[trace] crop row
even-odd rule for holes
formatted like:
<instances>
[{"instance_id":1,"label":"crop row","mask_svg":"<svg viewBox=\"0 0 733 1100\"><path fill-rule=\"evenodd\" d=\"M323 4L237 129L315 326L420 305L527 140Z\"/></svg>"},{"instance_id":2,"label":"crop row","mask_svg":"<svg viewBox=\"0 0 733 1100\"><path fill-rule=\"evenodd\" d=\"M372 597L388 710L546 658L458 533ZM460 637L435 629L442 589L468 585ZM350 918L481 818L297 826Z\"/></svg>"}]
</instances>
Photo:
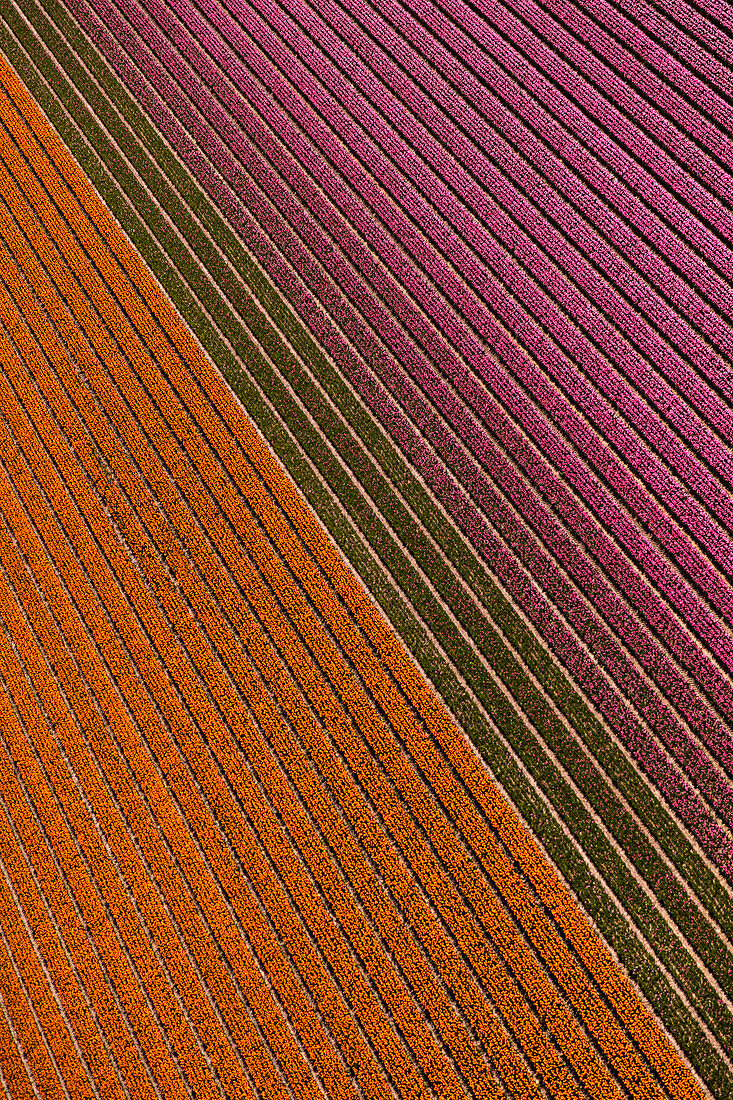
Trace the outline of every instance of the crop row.
<instances>
[{"instance_id":1,"label":"crop row","mask_svg":"<svg viewBox=\"0 0 733 1100\"><path fill-rule=\"evenodd\" d=\"M4 997L0 1011L0 1078L7 1089L6 1080L13 1080L18 1100L30 1100L38 1095L37 1077L28 1066L27 1060L23 1053L20 1036L26 1034L31 1021L31 1012L25 1005L19 1012L21 1020L20 1029L14 1026L7 1002L10 1002L10 1008L17 1008L17 1003L25 1001L25 994L22 988L17 988L17 974L5 966L5 951L3 950L3 964ZM51 1078L48 1096L53 1097L62 1095L57 1079ZM37 1028L30 1043L31 1048L36 1048L41 1035ZM41 1066L38 1076L43 1080L45 1067ZM41 1056L41 1062L45 1057L45 1051Z\"/></svg>"},{"instance_id":2,"label":"crop row","mask_svg":"<svg viewBox=\"0 0 733 1100\"><path fill-rule=\"evenodd\" d=\"M56 811L55 801L62 806L66 825L53 852L74 890L84 922L92 931L121 1010L141 1045L146 1061L155 1063L157 1078L170 1095L183 1097L187 1094L162 1037L167 1033L173 1042L183 1041L184 1058L191 1046L190 1033L185 1037L186 1023L179 1015L165 977L156 964L155 955L139 925L135 928L130 922L129 901L117 880L117 873L74 786L72 774L52 739L39 707L25 706L24 722L32 750L42 760L51 788L45 801ZM63 746L67 753L79 743L78 722L88 717L82 710L82 718L75 721L64 713L66 708L46 661L62 662L52 634L41 639L47 648L48 658L38 649L12 593L3 580L3 596L7 611L8 627L41 702L59 732L67 725ZM120 1041L119 1028L110 1023L103 998L80 948L75 953L75 964L87 979L87 994L98 1004L103 1028L118 1062L133 1082L136 1075L124 1064L134 1060L134 1044L127 1035L124 1047ZM93 1036L87 1027L76 1034L88 1061L95 1066ZM84 1006L77 995L63 1001L66 1014L73 1019ZM85 771L92 772L92 766L71 758L75 773L83 784ZM84 791L101 814L104 808L104 799L88 788ZM144 978L144 987L155 1001L154 1015L141 991L141 974ZM19 684L21 670L9 663L9 672ZM22 763L22 745L12 745L17 759ZM66 831L72 835L71 850L64 842ZM49 808L46 820L59 819ZM72 1045L65 1058L77 1057ZM14 695L16 705L20 711L23 700ZM38 806L38 813L46 812L46 806ZM149 1084L142 1092L152 1095ZM108 1086L104 1075L99 1083ZM94 880L89 878L93 866Z\"/></svg>"},{"instance_id":3,"label":"crop row","mask_svg":"<svg viewBox=\"0 0 733 1100\"><path fill-rule=\"evenodd\" d=\"M62 956L60 967L56 957L59 953L53 927L44 908L47 898L54 896L55 868L35 882L29 882L29 869L33 864L18 843L19 834L4 808L0 824L5 866L1 889L3 909L1 921L3 944L0 965L2 972L4 1012L15 1039L15 1057L2 1061L5 1080L13 1080L17 1072L21 1083L25 1073L12 1068L21 1050L37 1087L50 1097L63 1097L65 1085L85 1100L93 1096L91 1081L77 1058L69 1058L69 1024L55 999L48 977L49 969L55 986L72 990L72 1021L78 1026L85 1012L73 975ZM7 740L2 754L9 767L4 783L3 799L18 796L18 805L22 806L27 796L12 773L13 761L7 757ZM92 1067L107 1066L105 1049L99 1042L90 1059ZM1 706L8 729L18 724L6 696ZM116 1097L124 1095L113 1076L109 1094ZM45 847L40 834L36 842Z\"/></svg>"},{"instance_id":4,"label":"crop row","mask_svg":"<svg viewBox=\"0 0 733 1100\"><path fill-rule=\"evenodd\" d=\"M105 939L104 930L110 927L108 915L85 870L75 838L73 822L60 811L47 754L36 756L33 748L54 738L37 705L28 698L28 685L3 632L0 642L3 677L15 679L17 718L4 698L4 751L8 764L3 776L3 797L6 807L2 820L4 859L24 920L12 920L13 903L4 904L5 934L12 946L28 991L28 1002L21 1004L21 1021L30 1024L30 1005L46 1039L28 1039L27 1027L20 1026L20 1037L35 1076L44 1069L44 1043L50 1046L68 1089L76 1096L93 1097L92 1081L112 1097L125 1097L125 1087L150 1100L157 1097L135 1047L130 1021L145 1026L144 1013L129 1017L125 1012L139 1000L139 989L125 980L126 964L119 945ZM55 1090L44 1081L43 1095L55 1096ZM5 586L3 599L14 599ZM108 961L101 962L100 946Z\"/></svg>"},{"instance_id":5,"label":"crop row","mask_svg":"<svg viewBox=\"0 0 733 1100\"><path fill-rule=\"evenodd\" d=\"M51 715L61 746L55 745L35 727L35 747L51 776L54 792L62 805L87 867L92 868L99 890L98 911L92 921L85 913L115 978L117 993L132 1023L134 1033L166 1094L187 1095L175 1065L179 1065L200 1095L218 1095L197 1045L196 1034L205 1036L220 1074L246 1092L246 1086L225 1033L215 1042L221 1026L194 976L169 912L155 890L148 863L142 861L130 831L130 818L122 816L120 806L135 800L119 782L112 795L99 773L99 763L120 759L114 744L104 743L100 718L66 648L56 623L39 613L37 592L29 583L22 561L4 546L4 563L43 650L39 652L20 619L11 628L45 710ZM206 936L200 928L196 942L199 964L211 979L217 999L233 1020L242 1016L240 1001L232 994L231 982L217 974L215 953L206 959ZM175 870L160 852L160 838L144 838L140 846L152 865L165 867L170 891L177 882ZM78 644L84 627L69 614L62 620L65 639ZM125 989L120 974L127 956L138 981ZM28 550L29 533L19 526L22 516L13 516L17 541ZM119 726L121 719L103 696L105 717ZM81 730L91 739L96 732L100 739L90 752L86 739L78 737ZM48 591L50 565L44 562L43 590ZM43 651L54 669L55 679L44 664ZM84 792L84 801L73 783L74 776ZM31 559L36 570L41 571L36 552ZM180 993L185 990L185 1008L181 1006ZM59 686L74 709L69 710ZM129 735L125 749L133 751ZM249 1043L256 1043L256 1034L249 1035ZM138 822L146 820L138 809ZM186 927L179 912L176 919ZM104 844L97 832L103 830Z\"/></svg>"},{"instance_id":6,"label":"crop row","mask_svg":"<svg viewBox=\"0 0 733 1100\"><path fill-rule=\"evenodd\" d=\"M534 96L522 95L521 89L526 87L527 57L519 80L516 47L498 34L499 29L519 29L507 12L496 11L496 19L487 19L478 27L484 54L502 63L505 71L483 64L480 83L477 73L482 51L465 33L467 10L461 2L444 4L454 18L450 21L429 0L422 0L409 12L392 0L377 12L358 5L355 0L342 0L338 6L332 2L318 10L351 46L363 46L369 38L394 57L453 118L460 116L463 128L486 149L488 133L470 105L510 136L532 165L541 166L549 181L572 199L599 226L601 205L581 181L589 181L611 209L620 212L627 221L619 221L608 211L620 251L664 286L664 267L637 237L635 253L629 251L633 226L646 241L655 236L659 253L682 266L693 284L701 280L702 270L669 248L674 237L661 228L659 214L711 262L719 264L724 255L714 233L655 181L650 173L594 125L601 99L597 90L576 79L572 99L548 85L536 71L530 70ZM378 51L380 78L390 84L393 69L385 53ZM405 97L416 112L424 105L409 83ZM529 33L524 40L535 66L538 60L538 44ZM688 193L706 194L694 176L687 177ZM614 162L617 172L615 188L603 160ZM537 136L538 130L558 157L548 156ZM577 136L591 141L595 156L588 156ZM462 102L442 77L460 84ZM718 227L724 231L728 220L718 205ZM559 105L565 133L552 121ZM554 10L572 8L566 0L554 0ZM645 203L632 199L629 187L644 194ZM523 8L537 16L537 5L529 3ZM506 154L501 137L497 135L502 158ZM509 101L514 109L514 119L504 105ZM425 58L436 67L429 72ZM523 178L530 178L526 165Z\"/></svg>"}]
</instances>

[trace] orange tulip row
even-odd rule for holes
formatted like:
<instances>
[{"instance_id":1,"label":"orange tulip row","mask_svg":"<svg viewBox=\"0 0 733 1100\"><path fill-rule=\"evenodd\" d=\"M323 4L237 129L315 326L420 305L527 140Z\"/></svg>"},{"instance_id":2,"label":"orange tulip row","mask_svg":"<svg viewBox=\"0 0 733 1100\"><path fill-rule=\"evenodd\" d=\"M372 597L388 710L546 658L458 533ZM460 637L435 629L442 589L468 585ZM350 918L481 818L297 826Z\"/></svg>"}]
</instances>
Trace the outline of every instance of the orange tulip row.
<instances>
[{"instance_id":1,"label":"orange tulip row","mask_svg":"<svg viewBox=\"0 0 733 1100\"><path fill-rule=\"evenodd\" d=\"M125 1097L123 1080L141 1097L157 1097L131 1042L131 1035L109 987L109 971L102 964L97 946L83 931L82 922L102 930L107 920L90 880L84 873L72 830L60 814L30 743L24 737L6 696L2 696L2 715L4 748L3 797L8 808L0 819L0 841L18 905L3 895L2 912L6 933L21 973L37 972L30 983L32 1002L70 1094L81 1098L95 1095L89 1078L106 1086L109 1097ZM52 736L29 702L4 631L0 637L0 667L4 678L15 675L22 717L30 739ZM37 1077L42 1042L31 1039L33 1068ZM42 1095L64 1095L57 1078L53 1090L44 1079ZM86 1076L75 1049L75 1041L83 1051L90 1077ZM54 830L53 852L45 839L51 826ZM59 1001L53 998L44 970L49 974ZM21 1015L30 1023L28 1009L19 1001ZM23 922L10 915L22 908ZM105 1032L104 1042L93 1017ZM119 960L120 947L111 947ZM28 1050L28 1035L21 1044ZM70 1041L70 1026L76 1039Z\"/></svg>"},{"instance_id":2,"label":"orange tulip row","mask_svg":"<svg viewBox=\"0 0 733 1100\"><path fill-rule=\"evenodd\" d=\"M382 872L392 891L410 905L410 917L439 974L457 974L451 989L473 1022L486 1007L467 968L454 970L464 953L485 989L502 1002L505 1016L529 1029L519 1040L546 1059L541 1069L555 1095L562 1095L568 1081L551 1048L537 1041L536 1025L513 990L501 985L497 961L431 853L437 852L472 902L486 933L501 934L499 945L562 1049L594 1095L610 1094L612 1083L569 1014L470 862L458 836L447 824L392 736L392 729L420 763L449 818L471 844L518 920L625 1082L639 1095L654 1095L655 1087L645 1068L476 813L469 790L533 882L579 953L674 1095L694 1095L691 1079L649 1017L635 1008L637 998L527 836L410 667L400 649L253 432L249 433L227 390L159 301L155 311L205 383L205 395L177 364L158 327L123 285L118 296L193 415L190 421L146 355L138 351L130 360L196 462L237 534L232 538L222 523L206 531L225 566L206 550L206 539L194 535L216 511L209 498L190 515L172 491L160 466L154 484L171 521L209 586L198 584L177 547L170 552L171 568L186 579L185 594L209 620L209 631L241 695L248 675L227 630L217 626L217 606L207 593L213 593L250 649L301 736L319 752L318 761L363 845L388 869ZM231 576L269 630L339 750L335 754L316 723L306 724L300 695L238 603ZM400 866L389 875L390 848L381 835L373 836L371 813L339 761L339 752L382 811L389 828L422 886ZM293 584L199 438L199 430L214 442L216 457L249 501L300 582ZM325 572L320 574L272 502L236 454L243 444ZM382 722L301 595L301 584L390 721ZM77 216L72 224L85 228L86 245L109 286L120 285L120 277L95 236ZM312 666L303 642L309 646L353 720L370 743L383 768L376 769L366 744L352 733L344 712ZM299 639L241 553L236 536L242 538L300 634ZM76 269L90 295L104 311L110 306L82 256ZM378 662L324 581L326 574L378 652ZM144 518L162 554L167 532L151 504ZM453 943L440 934L423 902L423 894L437 906L451 930ZM151 299L150 279L125 253L125 241L114 246ZM172 443L164 457L180 485L187 466ZM416 830L391 791L388 774L424 831ZM414 705L446 754L442 757L406 704ZM156 554L142 538L139 552L151 569ZM152 406L144 401L134 407L143 424ZM190 502L203 492L196 479L186 491ZM414 983L424 982L426 969L413 962ZM222 426L219 415L238 431L233 440ZM133 498L141 512L144 487L140 483ZM65 227L45 213L56 237ZM506 1074L521 1072L506 1054ZM450 1015L443 1015L442 1035L450 1033ZM462 1051L467 1076L477 1071ZM163 570L158 581L163 593L169 580ZM457 770L460 783L446 767L446 757ZM378 913L384 906L380 893L372 904ZM123 389L125 376L116 374L116 385ZM105 236L115 235L107 217ZM379 663L392 669L393 683ZM399 927L389 933L399 943ZM421 999L433 1003L428 988Z\"/></svg>"},{"instance_id":3,"label":"orange tulip row","mask_svg":"<svg viewBox=\"0 0 733 1100\"><path fill-rule=\"evenodd\" d=\"M9 1059L2 1062L6 1077L21 1086L28 1078L21 1065L17 1066L19 1049L32 1052L33 1076L44 1096L64 1098L64 1084L80 1097L87 1098L93 1095L90 1081L78 1059L65 1064L65 1055L70 1045L67 1024L50 988L38 950L54 939L54 932L46 913L39 908L39 896L28 881L29 858L17 848L18 833L14 831L4 813L0 817L0 835L8 879L3 875L0 881L0 926L4 943L0 955L0 978L7 1017L8 1030L16 1052L8 1051ZM7 699L3 697L0 713L5 722L10 710ZM15 793L14 777L10 777L5 789L10 799ZM61 985L74 980L68 971L57 979ZM114 1082L109 1094L116 1097L122 1095L118 1082ZM102 1049L101 1064L107 1060ZM33 1010L28 1006L32 998Z\"/></svg>"},{"instance_id":4,"label":"orange tulip row","mask_svg":"<svg viewBox=\"0 0 733 1100\"><path fill-rule=\"evenodd\" d=\"M21 1037L13 1024L10 1010L17 999L18 980L12 969L5 949L0 949L0 976L3 992L0 998L0 1085L7 1095L11 1095L9 1081L13 1082L17 1100L37 1100L37 1094L27 1062L22 1052ZM41 1036L38 1026L27 1006L27 1002L20 1012L21 1026L24 1034L28 1026L35 1029L29 1045L31 1049L40 1050ZM60 1083L52 1078L47 1095L52 1098L62 1095ZM44 1065L39 1074L42 1081L47 1077L47 1069ZM48 1053L44 1050L41 1056L41 1063L48 1061ZM25 995L21 993L21 997L26 1000Z\"/></svg>"},{"instance_id":5,"label":"orange tulip row","mask_svg":"<svg viewBox=\"0 0 733 1100\"><path fill-rule=\"evenodd\" d=\"M155 1058L161 1035L155 1042L156 1023L141 997L141 981L155 1001L158 1026L170 1037L186 1036L186 1024L175 1004L164 973L157 967L139 926L134 928L127 896L116 880L116 868L94 832L94 823L84 819L84 807L74 807L69 772L65 772L63 759L51 762L47 736L42 742L37 720L30 734L40 739L34 743L37 750L45 749L44 765L51 774L54 793L68 801L65 811L75 838L80 842L83 862L94 869L94 880L87 885L79 870L70 880L80 894L80 906L86 923L94 928L94 936L116 987L116 994L131 1023L134 1035L138 1038L147 1055L155 1060L157 1077L173 1097L187 1095L174 1065L166 1066L165 1048L161 1058ZM23 637L22 624L16 621L13 625L16 642L33 677L44 704L54 705L58 692L43 664L43 656L32 649L33 644L31 636ZM64 1004L69 1016L83 1010L83 1002L73 998ZM51 635L42 639L53 663L62 658L54 650ZM76 1032L77 1041L83 1045L88 1038L85 1030ZM59 707L55 705L52 722L62 723ZM63 854L55 849L55 853L60 860ZM90 996L96 998L96 992L91 988ZM81 766L79 761L76 768L78 776Z\"/></svg>"}]
</instances>

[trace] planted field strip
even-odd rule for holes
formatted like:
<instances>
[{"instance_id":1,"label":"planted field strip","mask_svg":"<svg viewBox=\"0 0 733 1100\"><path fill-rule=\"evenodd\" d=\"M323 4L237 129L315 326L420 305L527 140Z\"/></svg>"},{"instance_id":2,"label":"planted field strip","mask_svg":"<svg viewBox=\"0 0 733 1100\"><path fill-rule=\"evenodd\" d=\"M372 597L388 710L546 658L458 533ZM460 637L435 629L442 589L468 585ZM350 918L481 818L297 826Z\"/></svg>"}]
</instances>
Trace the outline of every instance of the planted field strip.
<instances>
[{"instance_id":1,"label":"planted field strip","mask_svg":"<svg viewBox=\"0 0 733 1100\"><path fill-rule=\"evenodd\" d=\"M667 466L643 464L650 496L640 496L625 472L623 501L606 496L605 530L581 500L592 475L507 376L485 376L493 395L461 368L456 350L479 371L494 370L475 334L434 295L408 267L379 266L347 220L358 199L326 207L328 158L313 159L282 113L264 131L248 100L261 94L250 80L246 100L235 89L241 65L227 43L200 36L195 9L154 9L181 52L175 56L154 23L131 4L125 10L138 31L107 7L103 27L81 3L72 9L231 224L220 217L60 6L48 7L62 38L37 4L24 0L20 6L49 49L47 54L14 8L7 25L63 100L63 110L8 35L3 43L71 145L344 550L488 760L510 795L709 1086L723 1095L733 1079L724 1052L733 1040L729 1003L731 895L706 858L727 876L730 866L730 734L725 721L733 712L727 665L728 632L675 570L679 568L725 610L727 589L705 558L705 547L724 546L703 512L709 505L724 524L729 497L714 482L729 461L691 402L725 434L726 404L682 370L700 342L671 349L672 330L640 329L646 341L619 364L638 388L622 390L633 430L643 429ZM388 11L400 30L400 65L418 64L404 42L420 42L434 65L449 65L444 47L395 6ZM688 531L667 526L666 560L622 509L627 503L654 527L672 501ZM334 367L254 265L230 224L271 273L338 365ZM488 714L573 836L573 847L493 731ZM460 11L450 26L426 6L424 13L456 52L476 48L456 35ZM676 364L690 382L679 397L648 363ZM565 676L562 663L641 769L635 767ZM165 251L85 144L88 135ZM675 488L664 468L705 488L700 501ZM323 187L321 191L273 135L277 127ZM392 45L384 14L368 15L369 33ZM646 392L664 408L665 419L650 420L639 402ZM580 495L572 495L531 439L573 480ZM687 231L667 192L657 211ZM209 6L223 33L239 33L226 11ZM241 283L239 273L288 340L285 344ZM621 427L612 440L621 460L632 437ZM460 530L493 569L515 605L510 604ZM412 466L407 465L366 409L383 422ZM581 850L605 880L621 909L584 864ZM359 215L360 233L381 232L378 221ZM722 285L698 267L705 294ZM698 196L699 185L688 175L679 195ZM524 379L546 386L528 359ZM513 695L518 711L496 685L490 667ZM514 394L518 404L503 410L496 395ZM680 305L680 279L663 284ZM700 248L709 258L715 237L701 235ZM652 582L629 566L636 553ZM561 663L549 657L537 635L551 643ZM641 888L635 874L642 877L666 913ZM616 165L637 164L615 147ZM633 256L655 258L635 239ZM461 90L478 87L461 68ZM415 472L444 505L439 512ZM65 80L64 69L83 92L86 104ZM488 50L486 23L473 26ZM698 458L680 444L676 430L697 450ZM100 84L93 83L76 58L81 56ZM327 8L345 34L346 17ZM607 490L595 484L593 506ZM516 607L537 627L531 634ZM170 268L166 251L189 284ZM523 436L506 411L525 424Z\"/></svg>"},{"instance_id":2,"label":"planted field strip","mask_svg":"<svg viewBox=\"0 0 733 1100\"><path fill-rule=\"evenodd\" d=\"M701 1090L380 615L7 64L0 58L0 275L0 657L3 770L1 829L6 889L23 921L3 928L15 1048L4 1041L8 1071L21 1077L23 1057L43 1095L334 1097L541 1095L693 1098ZM40 1051L27 1015L31 1007L48 1047Z\"/></svg>"}]
</instances>

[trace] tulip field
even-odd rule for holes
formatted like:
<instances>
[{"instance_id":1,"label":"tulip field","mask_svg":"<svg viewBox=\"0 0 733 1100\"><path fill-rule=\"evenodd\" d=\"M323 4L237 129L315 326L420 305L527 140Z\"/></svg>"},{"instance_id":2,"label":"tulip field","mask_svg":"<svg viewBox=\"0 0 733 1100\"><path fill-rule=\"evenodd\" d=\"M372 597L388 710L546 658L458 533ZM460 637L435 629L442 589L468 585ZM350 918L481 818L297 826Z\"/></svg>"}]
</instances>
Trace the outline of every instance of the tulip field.
<instances>
[{"instance_id":1,"label":"tulip field","mask_svg":"<svg viewBox=\"0 0 733 1100\"><path fill-rule=\"evenodd\" d=\"M733 458L733 8L710 0L413 0L9 0L0 7L0 1095L17 1100L724 1100L733 1095Z\"/></svg>"}]
</instances>

